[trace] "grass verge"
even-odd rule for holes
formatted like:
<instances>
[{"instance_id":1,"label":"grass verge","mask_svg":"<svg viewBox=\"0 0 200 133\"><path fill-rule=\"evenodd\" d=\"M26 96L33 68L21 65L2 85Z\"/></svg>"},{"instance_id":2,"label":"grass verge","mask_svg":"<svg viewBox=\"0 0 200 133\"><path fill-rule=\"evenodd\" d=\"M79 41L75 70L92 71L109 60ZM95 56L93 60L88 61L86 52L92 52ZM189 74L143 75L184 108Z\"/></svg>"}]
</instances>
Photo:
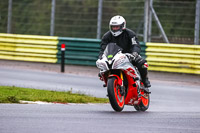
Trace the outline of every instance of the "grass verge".
<instances>
[{"instance_id":1,"label":"grass verge","mask_svg":"<svg viewBox=\"0 0 200 133\"><path fill-rule=\"evenodd\" d=\"M107 103L108 101L108 99L104 98L99 98L88 96L84 94L75 93L77 94L75 94L70 91L64 92L50 91L46 90L42 90L23 88L17 87L11 86L13 87L7 86L0 86L0 103L19 103L19 100L32 101L39 101L50 102L69 103Z\"/></svg>"}]
</instances>

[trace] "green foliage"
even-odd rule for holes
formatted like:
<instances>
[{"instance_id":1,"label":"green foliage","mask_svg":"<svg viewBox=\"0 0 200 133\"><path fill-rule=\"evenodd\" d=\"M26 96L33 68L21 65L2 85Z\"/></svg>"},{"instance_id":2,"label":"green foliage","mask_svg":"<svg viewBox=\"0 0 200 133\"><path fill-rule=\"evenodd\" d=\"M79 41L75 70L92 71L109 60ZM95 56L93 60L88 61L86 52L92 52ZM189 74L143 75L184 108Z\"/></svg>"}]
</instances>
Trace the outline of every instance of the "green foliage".
<instances>
[{"instance_id":1,"label":"green foliage","mask_svg":"<svg viewBox=\"0 0 200 133\"><path fill-rule=\"evenodd\" d=\"M97 23L98 5L98 0L56 0L55 23L55 36L71 37L92 38L96 38ZM13 0L12 23L12 33L23 34L50 35L51 9L51 0ZM194 34L195 16L195 0L154 0L154 8L168 37L189 37L193 38ZM139 34L143 33L144 2L145 0L103 0L102 27L102 35L109 30L108 26L110 18L115 15L120 15L124 16L127 22L127 27L133 30ZM5 33L7 28L8 0L0 0L0 32ZM152 26L153 35L159 35L160 33L156 24L154 20Z\"/></svg>"},{"instance_id":2,"label":"green foliage","mask_svg":"<svg viewBox=\"0 0 200 133\"><path fill-rule=\"evenodd\" d=\"M164 1L158 0L154 0L154 8L157 14L166 33L168 37L186 37L188 38L191 37L191 39L194 35L195 15L195 2L193 2L190 0L186 0L182 1L178 0L172 1L173 0ZM159 31L154 21L153 23L153 34L159 34Z\"/></svg>"},{"instance_id":3,"label":"green foliage","mask_svg":"<svg viewBox=\"0 0 200 133\"><path fill-rule=\"evenodd\" d=\"M73 0L75 1L68 0L64 0L62 1L57 1L56 12L56 17L55 24L56 22L55 29L55 34L58 36L77 37L88 38L94 38L96 37L97 11L98 1L96 0Z\"/></svg>"},{"instance_id":4,"label":"green foliage","mask_svg":"<svg viewBox=\"0 0 200 133\"><path fill-rule=\"evenodd\" d=\"M0 0L0 34L1 32L6 33L7 31L7 20L8 6L8 1L4 0Z\"/></svg>"}]
</instances>

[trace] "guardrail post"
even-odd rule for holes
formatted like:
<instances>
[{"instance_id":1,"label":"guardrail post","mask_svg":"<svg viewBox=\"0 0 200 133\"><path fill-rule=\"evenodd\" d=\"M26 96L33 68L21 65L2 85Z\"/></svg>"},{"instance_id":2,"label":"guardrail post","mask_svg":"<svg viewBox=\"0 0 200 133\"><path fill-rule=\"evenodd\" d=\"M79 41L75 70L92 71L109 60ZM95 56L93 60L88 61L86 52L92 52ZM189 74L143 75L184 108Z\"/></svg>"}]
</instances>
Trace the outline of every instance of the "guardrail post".
<instances>
[{"instance_id":1,"label":"guardrail post","mask_svg":"<svg viewBox=\"0 0 200 133\"><path fill-rule=\"evenodd\" d=\"M144 22L143 35L143 41L146 42L147 42L148 38L148 28L149 14L150 9L149 8L149 4L150 4L149 0L145 0L144 7Z\"/></svg>"},{"instance_id":2,"label":"guardrail post","mask_svg":"<svg viewBox=\"0 0 200 133\"><path fill-rule=\"evenodd\" d=\"M54 27L55 23L55 12L56 0L52 0L51 14L51 19L50 32L50 36L54 36L54 29L55 25Z\"/></svg>"},{"instance_id":3,"label":"guardrail post","mask_svg":"<svg viewBox=\"0 0 200 133\"><path fill-rule=\"evenodd\" d=\"M65 70L65 44L61 44L61 72L64 72Z\"/></svg>"},{"instance_id":4,"label":"guardrail post","mask_svg":"<svg viewBox=\"0 0 200 133\"><path fill-rule=\"evenodd\" d=\"M100 39L101 37L101 28L102 14L103 0L99 0L98 3L98 13L97 26L97 39Z\"/></svg>"},{"instance_id":5,"label":"guardrail post","mask_svg":"<svg viewBox=\"0 0 200 133\"><path fill-rule=\"evenodd\" d=\"M196 3L196 9L195 22L195 32L194 37L195 35L194 40L194 44L199 45L199 27L200 19L199 21L200 17L200 0L197 0Z\"/></svg>"},{"instance_id":6,"label":"guardrail post","mask_svg":"<svg viewBox=\"0 0 200 133\"><path fill-rule=\"evenodd\" d=\"M7 29L7 33L11 33L11 29L12 15L12 0L9 0L8 7L8 16Z\"/></svg>"}]
</instances>

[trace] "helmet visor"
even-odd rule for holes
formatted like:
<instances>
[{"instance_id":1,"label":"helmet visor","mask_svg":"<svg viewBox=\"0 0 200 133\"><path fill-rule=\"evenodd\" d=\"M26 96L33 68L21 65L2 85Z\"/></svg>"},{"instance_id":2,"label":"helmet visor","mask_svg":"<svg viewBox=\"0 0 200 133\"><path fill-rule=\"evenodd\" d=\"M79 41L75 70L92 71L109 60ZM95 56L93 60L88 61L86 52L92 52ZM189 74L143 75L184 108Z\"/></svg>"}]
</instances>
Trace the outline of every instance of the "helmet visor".
<instances>
[{"instance_id":1,"label":"helmet visor","mask_svg":"<svg viewBox=\"0 0 200 133\"><path fill-rule=\"evenodd\" d=\"M111 28L112 32L117 32L121 30L122 29L121 25L111 25Z\"/></svg>"}]
</instances>

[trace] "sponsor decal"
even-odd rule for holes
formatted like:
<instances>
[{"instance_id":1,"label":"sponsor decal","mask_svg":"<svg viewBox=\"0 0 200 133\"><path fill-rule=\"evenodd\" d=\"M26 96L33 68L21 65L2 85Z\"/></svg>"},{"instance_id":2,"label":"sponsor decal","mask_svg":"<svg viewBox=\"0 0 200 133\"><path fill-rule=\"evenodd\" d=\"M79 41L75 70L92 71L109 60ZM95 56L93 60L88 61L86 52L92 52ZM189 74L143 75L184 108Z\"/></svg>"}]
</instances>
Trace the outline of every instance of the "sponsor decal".
<instances>
[{"instance_id":1,"label":"sponsor decal","mask_svg":"<svg viewBox=\"0 0 200 133\"><path fill-rule=\"evenodd\" d=\"M137 43L135 39L135 37L134 37L130 40L132 40L132 45L138 44Z\"/></svg>"}]
</instances>

